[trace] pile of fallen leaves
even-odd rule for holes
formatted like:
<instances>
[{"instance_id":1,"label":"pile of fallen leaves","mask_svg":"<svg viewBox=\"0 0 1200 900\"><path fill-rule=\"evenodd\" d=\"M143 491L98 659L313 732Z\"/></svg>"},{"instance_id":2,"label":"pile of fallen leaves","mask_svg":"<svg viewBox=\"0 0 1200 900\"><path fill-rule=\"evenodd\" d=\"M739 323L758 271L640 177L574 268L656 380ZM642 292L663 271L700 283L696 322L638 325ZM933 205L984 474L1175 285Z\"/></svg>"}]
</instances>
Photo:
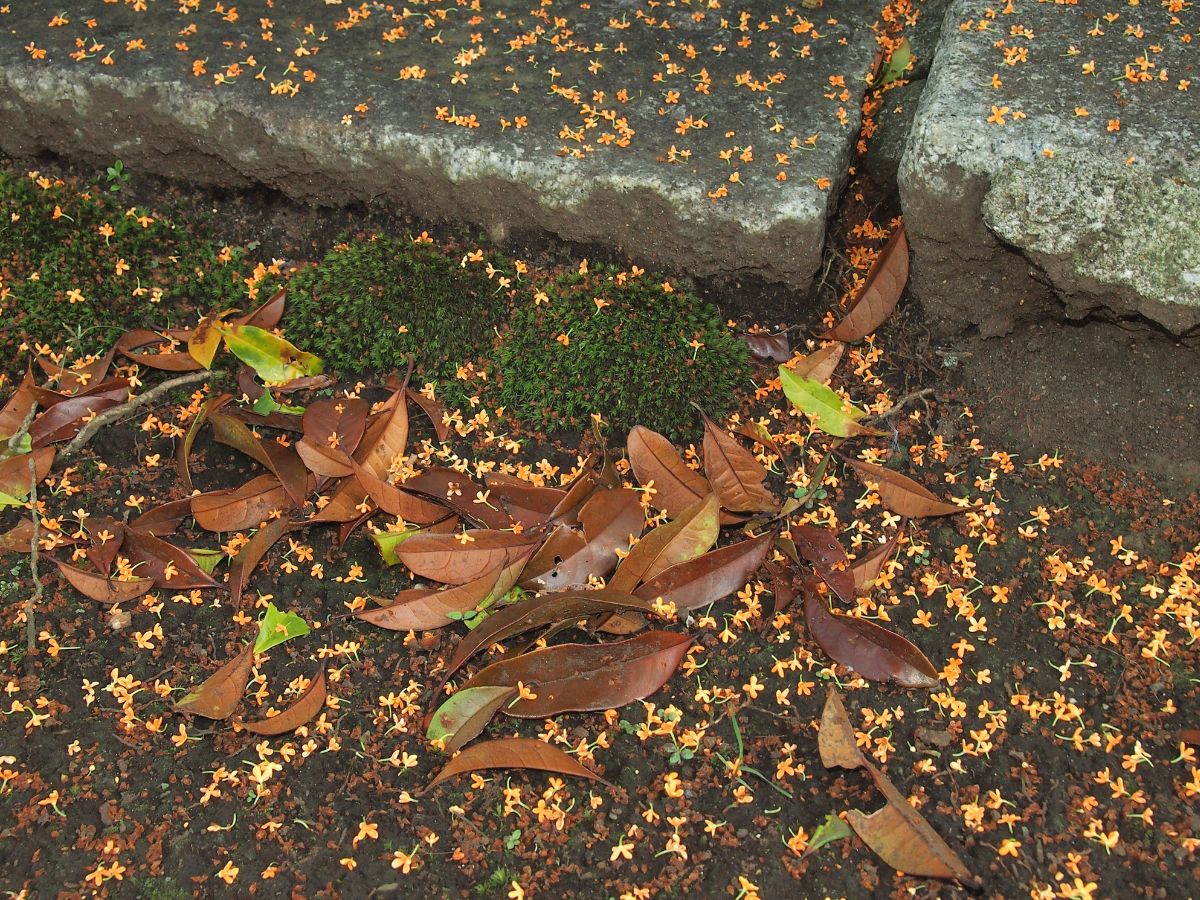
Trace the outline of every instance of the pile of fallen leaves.
<instances>
[{"instance_id":1,"label":"pile of fallen leaves","mask_svg":"<svg viewBox=\"0 0 1200 900\"><path fill-rule=\"evenodd\" d=\"M906 476L841 453L843 441L882 433L828 384L846 345L872 332L893 309L907 277L907 248L899 228L877 262L858 298L819 352L796 358L778 336L750 336L756 354L788 360L778 371L785 396L830 440L807 486L791 490L776 473L802 469L759 423L728 431L703 414L703 464L693 468L665 436L639 425L630 432L621 467L601 441L573 481L555 488L492 472L480 481L457 469L423 466L409 448L410 402L427 416L444 442L450 415L399 378L386 400L373 404L357 396L320 397L300 407L287 404L290 395L330 386L319 361L275 332L286 301L284 290L248 315L212 315L190 330L129 332L105 355L67 368L37 357L48 381L39 387L30 372L0 412L0 507L37 506L37 488L56 460L79 451L96 429L175 387L205 379L222 346L238 360L237 390L209 397L178 442L177 473L186 495L128 519L88 517L74 535L40 533L38 515L23 520L0 537L0 550L29 553L36 582L38 558L48 557L77 591L115 610L154 589L226 591L240 602L272 545L298 529L334 525L341 545L373 516L391 517L387 528L371 534L386 565L400 565L424 582L350 613L366 625L406 633L463 625L467 629L443 667L425 721L429 742L453 756L430 786L455 775L486 768L536 768L589 778L599 777L560 749L538 740L514 737L471 744L497 715L541 719L564 713L616 709L656 693L694 649L687 615L736 592L761 572L771 584L775 614L800 601L809 634L829 657L868 678L920 689L938 685L937 670L917 647L896 633L835 607L853 608L894 554L904 523L888 543L852 563L833 529L798 521L836 456L876 491L883 506L904 519L953 514L969 507L942 501ZM974 882L964 865L884 776L862 757L837 695L831 692L819 736L826 765L868 769L888 804L873 815L848 812L848 823L885 861L909 873ZM327 701L324 668L305 678L293 705L257 720L235 718L258 654L311 631L302 616L267 606L257 637L175 704L179 713L224 721L255 734L283 734L310 722ZM240 487L201 493L193 488L188 458L199 431L208 427L214 439L243 453L264 470ZM188 517L206 532L255 531L235 557L225 583L213 577L220 554L171 541ZM133 398L134 377L107 374L118 355L147 368L177 373L170 381ZM505 650L450 689L481 650ZM579 643L551 643L567 631L582 636ZM32 597L25 613L31 634L35 613Z\"/></svg>"}]
</instances>

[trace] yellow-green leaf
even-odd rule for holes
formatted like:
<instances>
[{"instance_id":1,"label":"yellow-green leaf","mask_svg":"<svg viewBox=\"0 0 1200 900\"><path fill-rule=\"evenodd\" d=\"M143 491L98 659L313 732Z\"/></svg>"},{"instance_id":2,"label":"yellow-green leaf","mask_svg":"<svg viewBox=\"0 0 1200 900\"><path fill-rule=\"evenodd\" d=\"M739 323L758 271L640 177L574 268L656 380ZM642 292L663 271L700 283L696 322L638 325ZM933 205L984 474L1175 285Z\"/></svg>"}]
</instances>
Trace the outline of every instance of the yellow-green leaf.
<instances>
[{"instance_id":1,"label":"yellow-green leaf","mask_svg":"<svg viewBox=\"0 0 1200 900\"><path fill-rule=\"evenodd\" d=\"M384 532L374 533L370 535L380 551L383 561L390 566L397 565L400 561L396 554L396 547L401 543L417 534L422 532L423 529L411 528L398 532Z\"/></svg>"},{"instance_id":2,"label":"yellow-green leaf","mask_svg":"<svg viewBox=\"0 0 1200 900\"><path fill-rule=\"evenodd\" d=\"M225 556L224 552L219 550L203 549L198 549L194 548L185 550L188 553L205 574L212 575L216 567Z\"/></svg>"},{"instance_id":3,"label":"yellow-green leaf","mask_svg":"<svg viewBox=\"0 0 1200 900\"><path fill-rule=\"evenodd\" d=\"M292 612L283 613L270 602L266 613L261 621L258 635L254 645L254 652L258 654L263 653L275 646L292 638L310 633L309 625L299 616Z\"/></svg>"},{"instance_id":4,"label":"yellow-green leaf","mask_svg":"<svg viewBox=\"0 0 1200 900\"><path fill-rule=\"evenodd\" d=\"M220 327L227 349L243 362L252 368L266 382L281 383L304 376L320 374L323 370L323 363L317 356L300 350L286 340L258 327L247 325Z\"/></svg>"},{"instance_id":5,"label":"yellow-green leaf","mask_svg":"<svg viewBox=\"0 0 1200 900\"><path fill-rule=\"evenodd\" d=\"M912 52L908 41L905 37L893 50L885 66L880 79L880 87L889 84L904 77L912 58Z\"/></svg>"},{"instance_id":6,"label":"yellow-green leaf","mask_svg":"<svg viewBox=\"0 0 1200 900\"><path fill-rule=\"evenodd\" d=\"M867 434L877 434L874 430L859 425L857 420L864 416L865 412L852 406L847 410L843 399L832 389L814 380L798 376L785 366L781 366L779 371L784 394L795 407L809 417L815 427L828 434L843 438Z\"/></svg>"}]
</instances>

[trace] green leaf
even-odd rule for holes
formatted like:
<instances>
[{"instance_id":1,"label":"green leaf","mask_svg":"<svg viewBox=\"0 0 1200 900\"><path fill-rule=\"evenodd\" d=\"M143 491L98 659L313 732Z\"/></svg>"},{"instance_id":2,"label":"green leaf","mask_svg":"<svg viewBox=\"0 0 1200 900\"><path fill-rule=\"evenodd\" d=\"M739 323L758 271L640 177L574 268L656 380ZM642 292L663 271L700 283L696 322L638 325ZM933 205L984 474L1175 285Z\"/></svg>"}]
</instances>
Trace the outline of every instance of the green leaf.
<instances>
[{"instance_id":1,"label":"green leaf","mask_svg":"<svg viewBox=\"0 0 1200 900\"><path fill-rule=\"evenodd\" d=\"M865 411L852 407L847 412L841 397L830 388L814 380L801 377L782 365L779 370L784 394L793 405L811 419L813 426L828 434L842 438L877 433L858 424L857 420L866 415Z\"/></svg>"},{"instance_id":2,"label":"green leaf","mask_svg":"<svg viewBox=\"0 0 1200 900\"><path fill-rule=\"evenodd\" d=\"M823 823L816 828L808 844L806 854L810 854L827 844L848 838L853 834L849 825L835 813L830 812Z\"/></svg>"},{"instance_id":3,"label":"green leaf","mask_svg":"<svg viewBox=\"0 0 1200 900\"><path fill-rule=\"evenodd\" d=\"M224 552L219 550L203 549L189 549L185 551L207 575L212 575L216 567L225 556Z\"/></svg>"},{"instance_id":4,"label":"green leaf","mask_svg":"<svg viewBox=\"0 0 1200 900\"><path fill-rule=\"evenodd\" d=\"M370 535L380 551L383 561L390 566L397 565L400 561L395 552L397 546L418 533L422 533L422 529L416 528L411 528L400 532L386 532L374 533Z\"/></svg>"},{"instance_id":5,"label":"green leaf","mask_svg":"<svg viewBox=\"0 0 1200 900\"><path fill-rule=\"evenodd\" d=\"M305 408L300 406L291 406L277 402L270 391L265 391L255 402L252 408L254 412L263 415L269 415L276 412L281 412L294 415L301 415L305 412Z\"/></svg>"},{"instance_id":6,"label":"green leaf","mask_svg":"<svg viewBox=\"0 0 1200 900\"><path fill-rule=\"evenodd\" d=\"M903 78L912 58L911 46L905 37L894 49L885 66L880 79L880 85L886 85Z\"/></svg>"},{"instance_id":7,"label":"green leaf","mask_svg":"<svg viewBox=\"0 0 1200 900\"><path fill-rule=\"evenodd\" d=\"M9 507L16 507L23 506L25 502L25 497L17 498L0 490L0 511Z\"/></svg>"},{"instance_id":8,"label":"green leaf","mask_svg":"<svg viewBox=\"0 0 1200 900\"><path fill-rule=\"evenodd\" d=\"M266 382L283 383L299 377L320 374L323 370L323 363L317 356L301 351L289 342L263 329L249 325L223 327L222 331L227 349L243 362L251 367Z\"/></svg>"},{"instance_id":9,"label":"green leaf","mask_svg":"<svg viewBox=\"0 0 1200 900\"><path fill-rule=\"evenodd\" d=\"M427 731L427 737L431 742L441 740L446 751L451 753L459 749L479 734L504 703L516 694L516 689L510 686L482 686L457 690L434 714Z\"/></svg>"},{"instance_id":10,"label":"green leaf","mask_svg":"<svg viewBox=\"0 0 1200 900\"><path fill-rule=\"evenodd\" d=\"M259 632L254 645L254 653L260 654L279 644L296 637L310 633L309 625L299 616L292 612L282 613L273 603L269 603L266 613L260 623Z\"/></svg>"}]
</instances>

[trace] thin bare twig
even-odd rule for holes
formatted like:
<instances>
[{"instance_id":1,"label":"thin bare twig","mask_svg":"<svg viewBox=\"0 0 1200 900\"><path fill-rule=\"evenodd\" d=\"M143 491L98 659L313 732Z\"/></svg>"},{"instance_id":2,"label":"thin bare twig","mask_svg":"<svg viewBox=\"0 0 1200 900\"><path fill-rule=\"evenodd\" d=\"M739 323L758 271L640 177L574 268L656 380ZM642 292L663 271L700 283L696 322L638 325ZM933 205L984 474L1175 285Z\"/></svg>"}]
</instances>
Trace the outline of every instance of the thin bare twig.
<instances>
[{"instance_id":1,"label":"thin bare twig","mask_svg":"<svg viewBox=\"0 0 1200 900\"><path fill-rule=\"evenodd\" d=\"M37 404L35 401L31 406L22 423L14 433L8 438L6 448L6 454L0 454L1 455L15 455L18 451L18 445L23 437L27 434L37 413Z\"/></svg>"},{"instance_id":2,"label":"thin bare twig","mask_svg":"<svg viewBox=\"0 0 1200 900\"><path fill-rule=\"evenodd\" d=\"M33 587L24 605L27 650L25 661L27 672L33 668L31 656L36 644L36 630L34 618L34 608L43 598L43 591L38 572L39 519L37 512L37 483L36 456L30 452L27 462L30 480L30 490L29 497L33 527L30 543L30 567L33 583ZM7 440L4 455L16 455L22 438L27 435L37 413L38 404L34 401L27 412L21 425Z\"/></svg>"},{"instance_id":3,"label":"thin bare twig","mask_svg":"<svg viewBox=\"0 0 1200 900\"><path fill-rule=\"evenodd\" d=\"M64 460L72 456L86 445L100 428L125 416L141 407L153 402L173 389L204 381L211 377L212 373L207 369L178 376L152 388L124 403L106 410L90 420L58 455L58 460Z\"/></svg>"},{"instance_id":4,"label":"thin bare twig","mask_svg":"<svg viewBox=\"0 0 1200 900\"><path fill-rule=\"evenodd\" d=\"M38 511L36 458L35 454L29 454L28 467L30 478L30 495L32 529L30 541L30 568L33 585L32 590L25 603L27 653L25 658L27 671L32 671L32 655L36 645L35 606L40 605L44 595L38 569L39 518Z\"/></svg>"},{"instance_id":5,"label":"thin bare twig","mask_svg":"<svg viewBox=\"0 0 1200 900\"><path fill-rule=\"evenodd\" d=\"M914 402L935 395L935 389L931 388L926 388L904 395L886 411L880 414L868 417L863 422L881 421L899 413L908 405Z\"/></svg>"}]
</instances>

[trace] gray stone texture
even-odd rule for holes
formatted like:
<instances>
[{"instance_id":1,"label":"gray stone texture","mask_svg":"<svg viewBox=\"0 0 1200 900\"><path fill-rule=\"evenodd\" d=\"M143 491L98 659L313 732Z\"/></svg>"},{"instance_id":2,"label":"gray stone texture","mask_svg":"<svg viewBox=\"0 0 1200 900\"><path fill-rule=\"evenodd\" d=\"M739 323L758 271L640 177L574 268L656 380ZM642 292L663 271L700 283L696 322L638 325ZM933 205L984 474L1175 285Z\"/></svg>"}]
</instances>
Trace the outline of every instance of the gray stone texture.
<instances>
[{"instance_id":1,"label":"gray stone texture","mask_svg":"<svg viewBox=\"0 0 1200 900\"><path fill-rule=\"evenodd\" d=\"M869 140L862 164L882 191L890 194L896 189L898 172L910 131L913 125L920 97L926 82L922 79L894 87L882 94L880 109L875 114L876 130Z\"/></svg>"},{"instance_id":2,"label":"gray stone texture","mask_svg":"<svg viewBox=\"0 0 1200 900\"><path fill-rule=\"evenodd\" d=\"M51 0L21 0L0 13L0 152L21 157L47 150L103 164L119 157L128 168L215 185L263 185L322 206L381 199L420 216L481 226L501 241L511 229L545 231L567 240L605 244L645 261L703 276L752 275L804 290L818 266L826 222L843 182L858 129L864 79L874 54L875 3L829 0L821 10L783 2L724 4L626 0L591 4L496 0L391 5L320 0L201 2L185 0L74 4Z\"/></svg>"},{"instance_id":3,"label":"gray stone texture","mask_svg":"<svg viewBox=\"0 0 1200 900\"><path fill-rule=\"evenodd\" d=\"M913 122L920 96L933 60L949 0L913 0L901 22L901 35L908 43L912 59L911 65L905 76L882 93L882 105L874 114L876 127L868 142L863 158L863 165L881 191L889 195L896 190L898 170Z\"/></svg>"},{"instance_id":4,"label":"gray stone texture","mask_svg":"<svg viewBox=\"0 0 1200 900\"><path fill-rule=\"evenodd\" d=\"M913 256L913 291L925 306L935 327L944 332L976 325L984 335L1006 332L1016 321L1053 317L1080 318L1098 311L1114 317L1143 316L1175 335L1194 337L1200 321L1200 245L1196 230L1200 197L1200 6L1173 3L1105 4L1083 0L1077 4L954 0L947 13L938 50L900 167L899 185Z\"/></svg>"}]
</instances>

